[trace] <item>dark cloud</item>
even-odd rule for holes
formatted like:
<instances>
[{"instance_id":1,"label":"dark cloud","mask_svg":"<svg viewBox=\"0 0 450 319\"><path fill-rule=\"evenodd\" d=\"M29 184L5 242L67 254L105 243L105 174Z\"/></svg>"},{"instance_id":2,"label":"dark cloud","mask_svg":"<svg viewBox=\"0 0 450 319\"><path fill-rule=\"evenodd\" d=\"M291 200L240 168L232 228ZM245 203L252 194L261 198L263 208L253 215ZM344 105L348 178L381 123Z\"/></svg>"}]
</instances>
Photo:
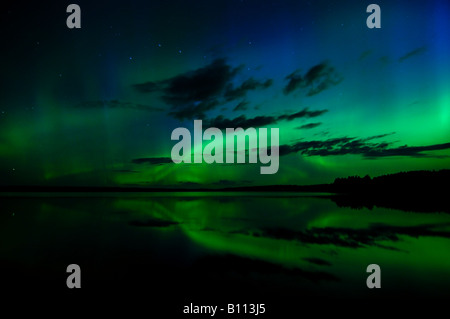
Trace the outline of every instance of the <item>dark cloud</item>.
<instances>
[{"instance_id":1,"label":"dark cloud","mask_svg":"<svg viewBox=\"0 0 450 319\"><path fill-rule=\"evenodd\" d=\"M311 111L310 112L308 108L304 108L303 110L292 114L288 114L282 115L278 117L278 120L285 120L290 121L299 118L308 118L317 117L324 114L325 113L329 111L327 110L323 110Z\"/></svg>"},{"instance_id":2,"label":"dark cloud","mask_svg":"<svg viewBox=\"0 0 450 319\"><path fill-rule=\"evenodd\" d=\"M366 138L362 139L363 141L367 141L375 139L377 139L389 136L395 134L395 132L390 132L392 133L387 133L373 136Z\"/></svg>"},{"instance_id":3,"label":"dark cloud","mask_svg":"<svg viewBox=\"0 0 450 319\"><path fill-rule=\"evenodd\" d=\"M289 81L287 85L284 89L284 93L287 94L291 93L293 91L299 87L303 87L304 80L302 76L298 73L301 71L297 70L285 77L286 80L290 80Z\"/></svg>"},{"instance_id":4,"label":"dark cloud","mask_svg":"<svg viewBox=\"0 0 450 319\"><path fill-rule=\"evenodd\" d=\"M354 248L360 248L369 246L373 246L391 250L396 248L380 244L380 242L395 242L399 241L401 236L408 236L416 238L425 236L430 237L435 237L450 238L450 232L443 230L443 224L427 224L415 226L392 226L379 223L375 223L366 228L356 229L352 228L330 227L319 228L313 227L313 228L299 231L286 228L265 228L258 231L248 232L247 235L287 240L293 240L308 244L331 245Z\"/></svg>"},{"instance_id":5,"label":"dark cloud","mask_svg":"<svg viewBox=\"0 0 450 319\"><path fill-rule=\"evenodd\" d=\"M93 101L87 101L79 104L75 107L82 108L123 108L139 110L150 111L161 111L164 109L160 108L146 105L133 103L129 102L124 102L117 100L97 100Z\"/></svg>"},{"instance_id":6,"label":"dark cloud","mask_svg":"<svg viewBox=\"0 0 450 319\"><path fill-rule=\"evenodd\" d=\"M343 155L351 154L356 155L361 155L366 158L377 159L375 158L394 156L425 157L436 157L423 152L450 149L450 143L438 144L423 146L409 146L391 147L392 142L371 142L373 139L378 139L395 133L389 133L387 134L379 135L366 138L354 138L350 137L334 138L322 141L302 141L289 145L281 145L279 149L280 156L292 153L299 153L306 156L320 156Z\"/></svg>"},{"instance_id":7,"label":"dark cloud","mask_svg":"<svg viewBox=\"0 0 450 319\"><path fill-rule=\"evenodd\" d=\"M384 157L393 156L399 156L422 157L438 157L436 156L432 156L422 153L429 151L434 151L450 149L450 143L444 143L442 144L437 144L425 146L413 146L409 147L407 145L395 148L388 148L382 147L373 149L364 153L364 156L370 158Z\"/></svg>"},{"instance_id":8,"label":"dark cloud","mask_svg":"<svg viewBox=\"0 0 450 319\"><path fill-rule=\"evenodd\" d=\"M314 155L320 155L313 152L324 151L334 152L339 146L344 145L352 141L353 138L342 137L344 138L334 138L323 141L302 141L289 145L281 145L279 151L279 155L286 155L291 153L295 153L299 152L303 155L311 156ZM332 154L337 155L339 154ZM327 155L333 155L329 154Z\"/></svg>"},{"instance_id":9,"label":"dark cloud","mask_svg":"<svg viewBox=\"0 0 450 319\"><path fill-rule=\"evenodd\" d=\"M235 128L239 127L243 128L254 127L259 127L274 124L278 122L283 120L290 121L299 118L307 118L316 117L321 115L327 112L328 110L309 111L308 108L304 108L303 110L295 113L290 114L286 114L278 116L259 116L252 118L248 119L244 114L234 119L228 119L220 115L215 118L207 120L204 123L205 126L211 127L215 127L220 129L229 128Z\"/></svg>"},{"instance_id":10,"label":"dark cloud","mask_svg":"<svg viewBox=\"0 0 450 319\"><path fill-rule=\"evenodd\" d=\"M252 90L261 89L265 89L269 87L273 84L273 80L270 79L263 82L255 80L254 78L250 78L242 83L241 85L236 88L233 88L232 84L229 84L226 91L224 96L227 101L231 101L240 98L244 97L248 91Z\"/></svg>"},{"instance_id":11,"label":"dark cloud","mask_svg":"<svg viewBox=\"0 0 450 319\"><path fill-rule=\"evenodd\" d=\"M156 82L147 82L133 85L134 89L141 93L148 93L157 92L165 103L170 106L169 115L181 120L185 119L204 118L206 112L226 103L245 96L248 90L264 89L272 86L272 80L267 80L263 82L257 80L253 78L248 79L238 86L234 88L232 82L242 67L233 67L227 64L225 59L218 59L206 66L193 71L187 72L168 79Z\"/></svg>"},{"instance_id":12,"label":"dark cloud","mask_svg":"<svg viewBox=\"0 0 450 319\"><path fill-rule=\"evenodd\" d=\"M243 101L239 103L233 110L234 111L242 111L247 110L249 103L248 101Z\"/></svg>"},{"instance_id":13,"label":"dark cloud","mask_svg":"<svg viewBox=\"0 0 450 319\"><path fill-rule=\"evenodd\" d=\"M236 128L240 127L245 129L249 127L259 127L268 125L273 124L277 122L277 117L269 116L258 116L254 118L247 119L245 115L242 115L234 119L229 119L225 118L221 115L216 117L216 118L204 121L204 127L215 127L220 129L231 128Z\"/></svg>"},{"instance_id":14,"label":"dark cloud","mask_svg":"<svg viewBox=\"0 0 450 319\"><path fill-rule=\"evenodd\" d=\"M365 50L367 51L363 51L358 59L360 61L364 60L365 59L370 55L371 55L373 51L371 50Z\"/></svg>"},{"instance_id":15,"label":"dark cloud","mask_svg":"<svg viewBox=\"0 0 450 319\"><path fill-rule=\"evenodd\" d=\"M142 93L159 92L161 95L162 100L172 107L169 114L179 119L190 118L200 118L204 117L204 112L212 109L220 104L218 100L224 92L226 87L238 72L240 68L233 68L227 64L224 59L218 59L203 68L181 74L169 79L157 82L148 82L132 85L136 90Z\"/></svg>"},{"instance_id":16,"label":"dark cloud","mask_svg":"<svg viewBox=\"0 0 450 319\"><path fill-rule=\"evenodd\" d=\"M296 128L299 129L312 129L321 125L323 123L319 122L317 123L310 123L302 125Z\"/></svg>"},{"instance_id":17,"label":"dark cloud","mask_svg":"<svg viewBox=\"0 0 450 319\"><path fill-rule=\"evenodd\" d=\"M301 89L306 89L306 96L312 96L317 94L327 89L332 86L339 84L342 80L342 76L338 74L334 67L330 66L328 62L324 62L314 66L308 70L306 74L301 75L298 69L284 78L289 81L284 89L284 93L287 94L291 93L296 90Z\"/></svg>"},{"instance_id":18,"label":"dark cloud","mask_svg":"<svg viewBox=\"0 0 450 319\"><path fill-rule=\"evenodd\" d=\"M144 164L159 165L164 164L173 163L172 159L168 157L155 157L151 158L140 158L134 159L133 158L132 163L137 164Z\"/></svg>"},{"instance_id":19,"label":"dark cloud","mask_svg":"<svg viewBox=\"0 0 450 319\"><path fill-rule=\"evenodd\" d=\"M412 57L423 53L426 52L427 49L426 46L422 46L422 47L417 48L409 52L402 56L398 59L399 62L403 62L403 61Z\"/></svg>"},{"instance_id":20,"label":"dark cloud","mask_svg":"<svg viewBox=\"0 0 450 319\"><path fill-rule=\"evenodd\" d=\"M322 136L324 137L329 135L331 133L328 131L320 131L316 133L315 132L314 136Z\"/></svg>"},{"instance_id":21,"label":"dark cloud","mask_svg":"<svg viewBox=\"0 0 450 319\"><path fill-rule=\"evenodd\" d=\"M164 91L164 98L168 103L176 106L188 103L193 103L197 101L207 101L218 96L222 92L229 81L236 75L238 68L232 68L231 66L227 65L224 59L219 59L207 66L194 71L179 75L165 82L168 84Z\"/></svg>"}]
</instances>

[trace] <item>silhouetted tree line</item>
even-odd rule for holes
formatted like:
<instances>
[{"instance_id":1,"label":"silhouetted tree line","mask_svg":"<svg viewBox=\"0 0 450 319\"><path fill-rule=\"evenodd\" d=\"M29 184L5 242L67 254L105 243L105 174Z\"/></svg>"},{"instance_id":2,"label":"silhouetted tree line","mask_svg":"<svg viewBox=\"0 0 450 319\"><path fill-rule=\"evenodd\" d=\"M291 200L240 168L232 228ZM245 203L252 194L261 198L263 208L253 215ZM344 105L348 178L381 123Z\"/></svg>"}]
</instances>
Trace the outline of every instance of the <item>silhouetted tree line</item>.
<instances>
[{"instance_id":1,"label":"silhouetted tree line","mask_svg":"<svg viewBox=\"0 0 450 319\"><path fill-rule=\"evenodd\" d=\"M372 180L370 176L368 175L367 175L362 178L359 176L349 176L345 178L337 178L334 180L334 184L337 185L368 185Z\"/></svg>"},{"instance_id":2,"label":"silhouetted tree line","mask_svg":"<svg viewBox=\"0 0 450 319\"><path fill-rule=\"evenodd\" d=\"M389 174L371 178L367 175L362 178L358 176L350 176L346 178L336 178L333 184L330 185L330 191L341 195L331 197L339 206L343 206L355 208L361 208L365 207L371 209L375 206L392 208L418 212L445 212L450 213L450 206L448 203L447 186L450 180L450 170L445 169L436 171L416 171L402 172L394 174Z\"/></svg>"},{"instance_id":3,"label":"silhouetted tree line","mask_svg":"<svg viewBox=\"0 0 450 319\"><path fill-rule=\"evenodd\" d=\"M351 176L344 178L336 178L333 184L333 189L338 192L365 192L369 190L383 191L404 192L439 192L444 191L445 187L450 182L450 170L446 169L434 171L424 171L426 170L403 172L392 174L387 174L372 178L368 175L363 177L355 176Z\"/></svg>"}]
</instances>

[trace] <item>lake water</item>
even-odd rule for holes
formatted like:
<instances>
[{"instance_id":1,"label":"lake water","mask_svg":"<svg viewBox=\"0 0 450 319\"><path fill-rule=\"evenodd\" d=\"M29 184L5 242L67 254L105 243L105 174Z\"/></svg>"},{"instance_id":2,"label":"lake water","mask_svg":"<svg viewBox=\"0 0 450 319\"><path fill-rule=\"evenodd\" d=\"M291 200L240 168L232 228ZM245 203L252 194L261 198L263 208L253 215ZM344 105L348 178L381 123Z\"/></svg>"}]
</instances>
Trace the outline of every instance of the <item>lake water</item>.
<instances>
[{"instance_id":1,"label":"lake water","mask_svg":"<svg viewBox=\"0 0 450 319\"><path fill-rule=\"evenodd\" d=\"M82 292L111 293L117 296L137 293L157 303L163 300L168 304L173 300L180 304L196 301L201 304L211 300L223 303L242 302L269 303L276 298L337 298L344 300L355 298L379 299L406 298L450 298L450 213L416 213L384 208L362 209L339 207L329 198L304 194L238 193L134 193L128 194L109 193L103 194L20 194L1 197L0 234L0 257L4 288L16 291L37 291L66 293L66 266L77 263L81 268ZM381 289L369 289L365 283L369 274L365 271L369 264L378 264L381 269Z\"/></svg>"}]
</instances>

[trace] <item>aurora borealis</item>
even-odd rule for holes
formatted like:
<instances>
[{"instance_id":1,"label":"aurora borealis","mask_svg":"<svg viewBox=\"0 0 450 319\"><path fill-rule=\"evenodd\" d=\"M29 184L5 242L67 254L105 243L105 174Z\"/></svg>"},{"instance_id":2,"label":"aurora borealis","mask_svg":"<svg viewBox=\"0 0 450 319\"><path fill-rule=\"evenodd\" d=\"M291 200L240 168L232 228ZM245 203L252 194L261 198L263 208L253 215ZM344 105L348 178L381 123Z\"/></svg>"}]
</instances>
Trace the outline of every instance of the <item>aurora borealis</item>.
<instances>
[{"instance_id":1,"label":"aurora borealis","mask_svg":"<svg viewBox=\"0 0 450 319\"><path fill-rule=\"evenodd\" d=\"M278 184L308 184L332 182L336 177L368 174L372 176L408 170L449 168L450 142L450 4L444 1L377 1L382 11L382 29L368 29L366 23L368 1L266 1L256 0L194 1L78 1L82 14L82 29L69 29L65 26L67 1L56 4L9 4L2 7L1 21L4 47L1 60L0 131L0 185L113 186L167 186L190 187L200 185L208 187ZM259 164L175 164L169 159L172 147L171 132L178 127L192 128L195 119L203 119L204 126L280 128L280 160L278 173L271 175L259 175Z\"/></svg>"}]
</instances>

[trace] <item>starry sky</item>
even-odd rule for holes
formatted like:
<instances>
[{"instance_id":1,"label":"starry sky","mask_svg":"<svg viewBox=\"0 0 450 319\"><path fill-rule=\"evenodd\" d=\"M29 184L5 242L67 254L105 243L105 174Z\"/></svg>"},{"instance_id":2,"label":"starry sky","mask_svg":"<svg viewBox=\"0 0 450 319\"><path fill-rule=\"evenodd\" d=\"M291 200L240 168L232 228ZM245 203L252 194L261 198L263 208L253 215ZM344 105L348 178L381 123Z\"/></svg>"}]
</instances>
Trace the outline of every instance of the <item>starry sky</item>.
<instances>
[{"instance_id":1,"label":"starry sky","mask_svg":"<svg viewBox=\"0 0 450 319\"><path fill-rule=\"evenodd\" d=\"M368 174L372 176L409 170L450 168L450 3L446 1L376 1L381 8L381 29L369 29L366 24L368 1L198 0L154 0L150 1L60 1L2 5L0 19L2 37L0 115L0 185L138 186L203 187L328 183L339 177ZM202 119L204 127L280 128L280 160L278 173L271 175L260 175L261 164L174 164L170 157L172 147L171 132L178 127L192 128L195 119ZM66 7L73 2L81 7L81 29L68 29Z\"/></svg>"}]
</instances>

